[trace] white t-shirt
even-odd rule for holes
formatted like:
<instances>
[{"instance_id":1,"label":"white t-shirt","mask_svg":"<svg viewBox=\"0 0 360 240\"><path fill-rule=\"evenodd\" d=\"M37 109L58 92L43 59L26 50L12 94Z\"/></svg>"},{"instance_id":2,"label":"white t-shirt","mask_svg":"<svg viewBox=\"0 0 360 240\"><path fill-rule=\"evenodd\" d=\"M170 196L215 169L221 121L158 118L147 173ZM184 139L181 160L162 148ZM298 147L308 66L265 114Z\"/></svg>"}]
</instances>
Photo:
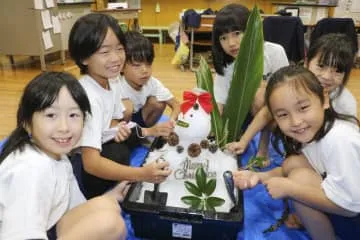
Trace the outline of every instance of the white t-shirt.
<instances>
[{"instance_id":1,"label":"white t-shirt","mask_svg":"<svg viewBox=\"0 0 360 240\"><path fill-rule=\"evenodd\" d=\"M360 135L359 128L353 123L341 120L336 120L332 128L320 141L307 144L302 151L312 166L318 173L322 175L326 172L326 176L321 185L327 197L333 202L343 208L355 212L360 212L360 187L358 186L360 181Z\"/></svg>"},{"instance_id":2,"label":"white t-shirt","mask_svg":"<svg viewBox=\"0 0 360 240\"><path fill-rule=\"evenodd\" d=\"M154 77L150 77L150 78L143 86L139 91L131 87L126 80L124 76L120 76L120 92L122 99L129 99L133 103L134 107L134 112L138 112L145 104L149 96L154 96L160 102L168 101L174 97L170 90L163 85L159 80Z\"/></svg>"},{"instance_id":3,"label":"white t-shirt","mask_svg":"<svg viewBox=\"0 0 360 240\"><path fill-rule=\"evenodd\" d=\"M71 164L65 155L58 161L51 158L42 152L28 145L26 145L23 152L17 151L10 154L0 165L0 239L9 240L40 239L47 239L46 232L59 221L59 220L67 211L80 204L86 201L80 190L74 175Z\"/></svg>"},{"instance_id":4,"label":"white t-shirt","mask_svg":"<svg viewBox=\"0 0 360 240\"><path fill-rule=\"evenodd\" d=\"M357 117L357 102L355 98L347 88L344 88L340 95L336 97L336 91L330 94L330 98L332 99L332 105L335 111L339 113L344 114L351 115Z\"/></svg>"},{"instance_id":5,"label":"white t-shirt","mask_svg":"<svg viewBox=\"0 0 360 240\"><path fill-rule=\"evenodd\" d=\"M86 119L81 141L80 146L91 147L97 149L102 150L102 140L104 132L110 128L111 120L114 119L122 119L125 108L122 103L119 88L119 79L109 80L110 90L105 89L98 84L93 78L88 75L86 75L80 79L80 83L84 88L90 101L91 109L92 114Z\"/></svg>"},{"instance_id":6,"label":"white t-shirt","mask_svg":"<svg viewBox=\"0 0 360 240\"><path fill-rule=\"evenodd\" d=\"M265 77L267 80L271 74L282 67L289 65L285 50L281 45L274 43L265 41L264 44L264 70L263 74ZM223 76L216 74L214 82L214 93L217 103L226 104L227 99L229 90L233 75L234 69L234 61L232 63L225 67Z\"/></svg>"}]
</instances>

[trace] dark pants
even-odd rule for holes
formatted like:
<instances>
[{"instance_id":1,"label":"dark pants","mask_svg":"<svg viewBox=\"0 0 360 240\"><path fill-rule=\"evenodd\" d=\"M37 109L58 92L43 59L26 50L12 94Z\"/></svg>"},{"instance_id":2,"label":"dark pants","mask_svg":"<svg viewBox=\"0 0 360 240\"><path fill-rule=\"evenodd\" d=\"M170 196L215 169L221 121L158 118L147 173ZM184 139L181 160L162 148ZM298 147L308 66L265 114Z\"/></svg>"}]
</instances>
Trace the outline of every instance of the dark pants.
<instances>
[{"instance_id":1,"label":"dark pants","mask_svg":"<svg viewBox=\"0 0 360 240\"><path fill-rule=\"evenodd\" d=\"M346 240L357 239L360 235L360 214L359 214L355 217L344 217L337 215L332 214L328 214L329 218L332 223L335 233L342 240Z\"/></svg>"},{"instance_id":2,"label":"dark pants","mask_svg":"<svg viewBox=\"0 0 360 240\"><path fill-rule=\"evenodd\" d=\"M114 141L107 142L102 145L102 150L100 154L103 157L123 165L130 165L130 155L132 149L139 145L139 141L134 130L131 135L125 142L118 143ZM116 185L118 181L107 180L95 176L86 172L82 166L82 171L81 175L83 188L83 192L86 198L89 199L101 195Z\"/></svg>"}]
</instances>

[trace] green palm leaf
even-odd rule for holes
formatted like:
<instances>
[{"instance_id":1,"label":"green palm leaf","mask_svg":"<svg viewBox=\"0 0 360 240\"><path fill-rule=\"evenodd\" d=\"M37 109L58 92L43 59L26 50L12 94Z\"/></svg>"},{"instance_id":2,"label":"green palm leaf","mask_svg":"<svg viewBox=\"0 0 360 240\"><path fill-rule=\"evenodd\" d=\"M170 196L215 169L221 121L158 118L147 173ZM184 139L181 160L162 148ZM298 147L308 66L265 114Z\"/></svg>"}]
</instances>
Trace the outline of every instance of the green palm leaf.
<instances>
[{"instance_id":1,"label":"green palm leaf","mask_svg":"<svg viewBox=\"0 0 360 240\"><path fill-rule=\"evenodd\" d=\"M220 140L224 138L223 133L223 124L222 119L220 115L218 107L216 103L213 88L213 79L211 71L206 61L202 56L200 59L200 65L197 71L195 72L197 81L197 87L198 87L210 93L212 97L212 100L213 110L211 113L211 132L215 135L216 141L219 145Z\"/></svg>"},{"instance_id":2,"label":"green palm leaf","mask_svg":"<svg viewBox=\"0 0 360 240\"><path fill-rule=\"evenodd\" d=\"M230 86L227 103L224 108L223 119L229 119L228 130L228 135L227 142L231 142L236 141L243 123L250 109L253 99L262 79L263 71L263 34L261 17L256 6L252 11L250 15L245 33L242 40L239 52L235 61L233 78Z\"/></svg>"}]
</instances>

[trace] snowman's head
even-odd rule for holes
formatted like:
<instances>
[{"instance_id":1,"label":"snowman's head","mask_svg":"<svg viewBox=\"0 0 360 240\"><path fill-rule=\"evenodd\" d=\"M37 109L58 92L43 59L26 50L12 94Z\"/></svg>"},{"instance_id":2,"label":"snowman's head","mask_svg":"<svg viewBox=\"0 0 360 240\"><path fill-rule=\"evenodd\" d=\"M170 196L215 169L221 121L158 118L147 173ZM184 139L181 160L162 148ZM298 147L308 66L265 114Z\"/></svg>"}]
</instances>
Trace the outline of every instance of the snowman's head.
<instances>
[{"instance_id":1,"label":"snowman's head","mask_svg":"<svg viewBox=\"0 0 360 240\"><path fill-rule=\"evenodd\" d=\"M201 89L194 89L193 91L184 91L184 101L181 106L181 112L178 117L178 121L175 127L175 131L178 135L181 141L191 141L195 143L200 141L208 136L210 132L211 128L211 118L210 113L212 109L211 99L211 95L207 92Z\"/></svg>"}]
</instances>

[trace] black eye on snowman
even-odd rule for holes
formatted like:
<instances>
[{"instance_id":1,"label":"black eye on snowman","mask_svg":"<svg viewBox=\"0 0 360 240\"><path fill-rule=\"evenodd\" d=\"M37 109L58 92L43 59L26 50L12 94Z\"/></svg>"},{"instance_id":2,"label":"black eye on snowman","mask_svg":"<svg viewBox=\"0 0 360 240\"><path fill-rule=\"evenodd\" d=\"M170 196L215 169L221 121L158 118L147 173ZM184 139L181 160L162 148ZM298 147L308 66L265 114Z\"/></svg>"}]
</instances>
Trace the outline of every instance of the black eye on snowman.
<instances>
[{"instance_id":1,"label":"black eye on snowman","mask_svg":"<svg viewBox=\"0 0 360 240\"><path fill-rule=\"evenodd\" d=\"M194 110L198 110L199 108L199 104L197 103L195 103L193 107Z\"/></svg>"}]
</instances>

